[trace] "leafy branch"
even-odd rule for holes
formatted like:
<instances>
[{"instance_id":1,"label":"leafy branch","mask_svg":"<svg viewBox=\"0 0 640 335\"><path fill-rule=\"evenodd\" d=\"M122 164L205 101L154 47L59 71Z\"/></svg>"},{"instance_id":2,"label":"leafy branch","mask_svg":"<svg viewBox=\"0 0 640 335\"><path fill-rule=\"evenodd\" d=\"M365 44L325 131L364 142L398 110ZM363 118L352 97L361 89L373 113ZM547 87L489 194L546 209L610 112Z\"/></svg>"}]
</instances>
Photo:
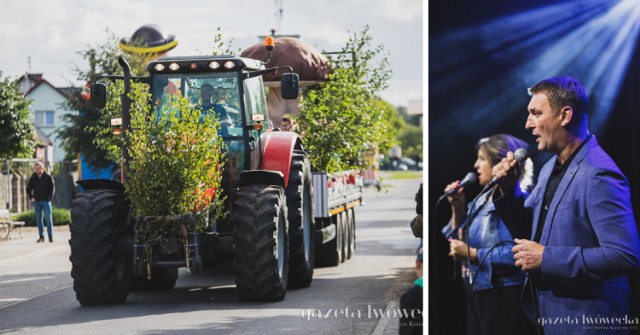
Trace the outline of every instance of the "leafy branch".
<instances>
[{"instance_id":1,"label":"leafy branch","mask_svg":"<svg viewBox=\"0 0 640 335\"><path fill-rule=\"evenodd\" d=\"M387 151L395 142L395 138L399 130L393 127L393 121L388 110L378 103L378 94L387 87L391 74L389 61L382 45L371 46L372 38L369 33L369 29L366 25L361 32L351 34L341 52L329 59L335 67L328 81L316 89L311 89L306 91L298 123L306 148L310 153L310 160L315 169L330 172L349 169L366 167L367 163L362 157L363 153L370 151L374 147Z\"/></svg>"}]
</instances>

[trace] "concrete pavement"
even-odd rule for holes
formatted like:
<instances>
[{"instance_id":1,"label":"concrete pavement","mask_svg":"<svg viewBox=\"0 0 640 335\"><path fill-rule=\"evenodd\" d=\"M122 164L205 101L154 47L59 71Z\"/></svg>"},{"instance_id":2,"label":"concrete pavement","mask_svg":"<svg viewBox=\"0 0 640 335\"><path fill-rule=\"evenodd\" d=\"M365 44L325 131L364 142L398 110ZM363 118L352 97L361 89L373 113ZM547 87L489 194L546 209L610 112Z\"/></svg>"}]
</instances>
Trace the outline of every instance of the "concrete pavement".
<instances>
[{"instance_id":1,"label":"concrete pavement","mask_svg":"<svg viewBox=\"0 0 640 335\"><path fill-rule=\"evenodd\" d=\"M70 248L68 242L70 235L68 226L54 228L54 243L35 243L38 238L37 229L33 227L24 228L22 232L23 238L19 238L17 232L12 232L13 240L0 239L0 312L5 307L56 291L69 296L71 291L60 291L72 287L72 279L70 275L71 265L69 261ZM331 282L334 276L339 276L342 270L349 269L350 274L347 278L370 276L373 265L366 262L367 250L375 256L382 251L384 256L402 256L403 261L396 265L409 269L413 264L413 256L407 255L407 244L411 250L418 241L412 237L408 222L412 216L412 197L418 181L413 181L408 185L387 180L391 192L397 192L396 188L402 188L402 194L410 194L410 199L402 200L402 206L411 208L406 217L399 218L394 212L400 200L384 201L382 205L375 202L375 198L384 198L387 191L376 192L372 189L366 189L366 200L371 203L365 209L377 204L371 213L363 211L357 214L362 222L370 222L365 226L361 226L358 243L358 257L340 268L328 268L318 269L314 287ZM397 275L399 280L386 292L381 292L387 302L386 310L398 309L400 294L413 282L412 269ZM372 334L379 335L390 335L398 333L398 320L380 317ZM351 301L347 302L335 300L327 306L351 306ZM389 229L402 232L394 238L388 237ZM379 243L384 244L384 248L379 250L374 248ZM180 281L192 278L182 275ZM397 218L400 225L393 221L390 217ZM19 306L28 306L28 302ZM298 294L307 293L301 290ZM347 328L354 325L346 324ZM376 308L386 308L382 305ZM289 301L294 301L290 296Z\"/></svg>"},{"instance_id":2,"label":"concrete pavement","mask_svg":"<svg viewBox=\"0 0 640 335\"><path fill-rule=\"evenodd\" d=\"M22 227L22 239L16 230L11 233L12 240L0 239L0 309L10 305L24 301L40 295L66 288L72 285L72 280L70 275L71 265L69 260L70 248L68 242L70 235L68 226L54 226L53 243L49 243L45 237L46 243L36 243L38 236L37 227Z\"/></svg>"}]
</instances>

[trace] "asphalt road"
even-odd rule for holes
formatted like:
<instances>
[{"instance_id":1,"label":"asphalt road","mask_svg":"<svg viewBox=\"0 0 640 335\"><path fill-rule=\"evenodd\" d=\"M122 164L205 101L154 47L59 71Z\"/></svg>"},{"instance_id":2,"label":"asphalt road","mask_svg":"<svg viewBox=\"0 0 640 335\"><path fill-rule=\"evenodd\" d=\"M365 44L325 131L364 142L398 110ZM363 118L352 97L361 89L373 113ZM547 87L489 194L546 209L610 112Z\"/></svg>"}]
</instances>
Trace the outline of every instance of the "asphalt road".
<instances>
[{"instance_id":1,"label":"asphalt road","mask_svg":"<svg viewBox=\"0 0 640 335\"><path fill-rule=\"evenodd\" d=\"M182 270L175 289L161 292L131 292L127 304L111 306L81 307L75 299L70 272L68 237L68 229L57 230L55 234L55 243L36 244L37 235L32 231L23 233L24 238L0 242L0 334L188 334L397 334L398 312L397 300L400 293L410 285L414 275L414 250L418 243L411 233L408 224L415 214L414 196L420 180L389 180L385 180L386 190L379 193L372 189L366 189L365 205L356 209L357 231L356 251L352 259L336 267L315 269L313 282L309 288L289 290L284 301L273 303L250 303L239 301L235 293L234 279L230 268L215 269L196 276Z\"/></svg>"}]
</instances>

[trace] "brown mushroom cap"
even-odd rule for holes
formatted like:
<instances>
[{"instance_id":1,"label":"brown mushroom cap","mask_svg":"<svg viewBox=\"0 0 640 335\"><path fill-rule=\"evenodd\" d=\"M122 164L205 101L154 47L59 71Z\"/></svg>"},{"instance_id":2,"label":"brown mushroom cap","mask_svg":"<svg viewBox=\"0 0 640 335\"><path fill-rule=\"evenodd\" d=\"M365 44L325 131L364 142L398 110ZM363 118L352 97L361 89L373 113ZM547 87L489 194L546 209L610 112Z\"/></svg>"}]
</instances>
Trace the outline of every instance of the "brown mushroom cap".
<instances>
[{"instance_id":1,"label":"brown mushroom cap","mask_svg":"<svg viewBox=\"0 0 640 335\"><path fill-rule=\"evenodd\" d=\"M275 39L275 47L272 53L272 59L266 66L268 67L291 66L294 72L298 74L301 81L326 81L331 72L331 68L328 59L318 51L304 42L296 38L288 37L279 37ZM241 57L251 58L263 61L267 61L267 52L264 48L263 44L259 43L248 48L241 53ZM285 71L278 71L277 75L273 73L263 74L263 81L280 81L280 74Z\"/></svg>"}]
</instances>

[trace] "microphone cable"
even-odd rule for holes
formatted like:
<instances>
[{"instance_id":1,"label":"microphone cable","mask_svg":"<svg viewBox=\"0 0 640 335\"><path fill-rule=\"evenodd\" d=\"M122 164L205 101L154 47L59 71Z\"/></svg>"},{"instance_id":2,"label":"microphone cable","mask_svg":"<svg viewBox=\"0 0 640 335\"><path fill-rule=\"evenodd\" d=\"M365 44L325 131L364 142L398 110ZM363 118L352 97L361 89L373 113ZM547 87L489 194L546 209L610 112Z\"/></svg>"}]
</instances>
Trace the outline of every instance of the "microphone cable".
<instances>
[{"instance_id":1,"label":"microphone cable","mask_svg":"<svg viewBox=\"0 0 640 335\"><path fill-rule=\"evenodd\" d=\"M476 202L482 196L482 192L476 196L469 209L468 213L460 226L454 229L450 234L446 236L447 239L456 237L458 230L462 229L463 233L466 237L466 241L468 250L467 259L467 266L470 268L469 241L469 224L471 220L477 213L486 203L486 200L481 207L474 211ZM432 234L436 235L436 225L437 211L438 207L442 200L446 198L447 194L446 193L439 197L434 207L433 222L434 222L431 226ZM458 269L458 261L454 260L453 280L455 280L458 275L457 271ZM464 232L466 228L467 233Z\"/></svg>"},{"instance_id":2,"label":"microphone cable","mask_svg":"<svg viewBox=\"0 0 640 335\"><path fill-rule=\"evenodd\" d=\"M532 275L526 274L530 281L529 286L530 292L532 299L533 308L535 312L536 316L536 323L535 327L538 335L542 335L542 325L539 324L539 319L540 319L537 301L537 297L534 290L535 280L534 281L535 275ZM517 244L513 241L509 240L505 240L497 243L490 248L487 252L480 260L477 268L470 282L471 287L475 281L483 263L489 254L497 247L504 244L510 243L514 245Z\"/></svg>"},{"instance_id":3,"label":"microphone cable","mask_svg":"<svg viewBox=\"0 0 640 335\"><path fill-rule=\"evenodd\" d=\"M469 272L469 282L471 286L473 282L472 283L470 272L471 268L470 247L470 226L471 218L475 217L478 211L482 209L488 200L488 195L485 201L477 210L473 211L476 203L483 194L481 191L475 198L471 206L469 211L469 215L465 219L466 222L458 229L462 229L464 236L462 237L466 239L467 251L467 265ZM466 233L464 232L466 228Z\"/></svg>"},{"instance_id":4,"label":"microphone cable","mask_svg":"<svg viewBox=\"0 0 640 335\"><path fill-rule=\"evenodd\" d=\"M485 255L480 259L478 266L470 283L470 285L473 285L483 263L487 257L495 248L504 244L510 243L514 245L517 244L513 241L509 240L505 240L497 243L491 247L489 249Z\"/></svg>"}]
</instances>

